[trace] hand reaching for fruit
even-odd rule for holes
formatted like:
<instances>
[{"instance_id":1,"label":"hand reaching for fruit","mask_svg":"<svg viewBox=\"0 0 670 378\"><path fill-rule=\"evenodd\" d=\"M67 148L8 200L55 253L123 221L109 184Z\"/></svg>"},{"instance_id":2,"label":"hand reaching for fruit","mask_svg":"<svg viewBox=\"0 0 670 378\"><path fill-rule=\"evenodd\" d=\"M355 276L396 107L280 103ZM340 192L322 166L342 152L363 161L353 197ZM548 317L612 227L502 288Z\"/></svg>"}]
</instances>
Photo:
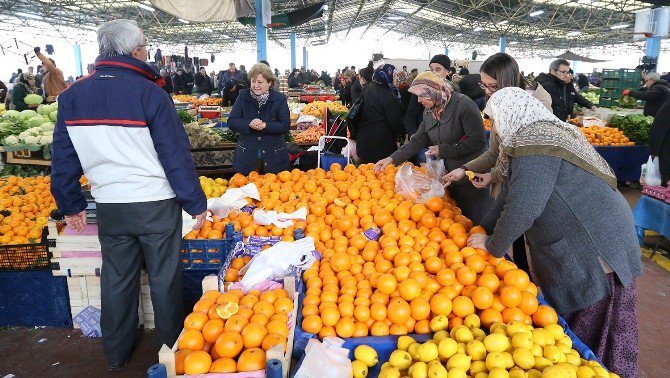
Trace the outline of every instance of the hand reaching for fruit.
<instances>
[{"instance_id":1,"label":"hand reaching for fruit","mask_svg":"<svg viewBox=\"0 0 670 378\"><path fill-rule=\"evenodd\" d=\"M485 234L475 233L477 234L472 234L468 239L468 246L486 251L487 251L485 244L486 238L487 237Z\"/></svg>"}]
</instances>

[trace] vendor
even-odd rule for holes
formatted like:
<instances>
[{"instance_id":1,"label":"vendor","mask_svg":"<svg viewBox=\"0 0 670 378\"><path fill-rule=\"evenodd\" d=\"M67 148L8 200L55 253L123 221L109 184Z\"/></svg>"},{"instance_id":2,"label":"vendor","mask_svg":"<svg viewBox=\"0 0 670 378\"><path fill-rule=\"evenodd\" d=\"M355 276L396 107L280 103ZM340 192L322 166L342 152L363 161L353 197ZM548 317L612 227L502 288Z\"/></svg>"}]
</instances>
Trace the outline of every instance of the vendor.
<instances>
[{"instance_id":1,"label":"vendor","mask_svg":"<svg viewBox=\"0 0 670 378\"><path fill-rule=\"evenodd\" d=\"M251 89L241 90L228 119L228 127L240 134L232 166L235 172L246 175L253 171L261 173L277 173L281 171L290 169L290 162L284 135L290 129L290 114L286 96L274 90L271 90L276 80L269 66L259 63L253 66L249 72L249 76L251 80Z\"/></svg>"},{"instance_id":2,"label":"vendor","mask_svg":"<svg viewBox=\"0 0 670 378\"><path fill-rule=\"evenodd\" d=\"M489 100L494 131L501 138L500 153L497 165L502 168L503 188L483 226L494 231L490 236L479 234L470 236L468 243L472 247L486 250L494 256L503 257L515 240L525 233L530 249L530 258L537 280L546 299L565 319L578 338L591 348L607 368L621 376L637 377L638 367L637 314L635 277L641 274L640 252L630 207L617 188L616 178L611 169L576 127L560 121L530 94L520 88L508 87L497 91Z\"/></svg>"},{"instance_id":3,"label":"vendor","mask_svg":"<svg viewBox=\"0 0 670 378\"><path fill-rule=\"evenodd\" d=\"M29 94L35 94L38 88L35 85L35 80L34 76L28 73L21 73L18 78L16 85L13 87L11 96L12 100L12 109L19 111L26 110L30 108L37 108L39 105L29 105L25 103L25 97Z\"/></svg>"},{"instance_id":4,"label":"vendor","mask_svg":"<svg viewBox=\"0 0 670 378\"><path fill-rule=\"evenodd\" d=\"M655 117L659 110L666 100L670 99L670 85L666 81L661 79L659 73L655 72L649 72L644 77L645 85L646 86L636 91L624 90L622 94L625 95L629 95L636 99L645 101L644 110L644 115Z\"/></svg>"},{"instance_id":5,"label":"vendor","mask_svg":"<svg viewBox=\"0 0 670 378\"><path fill-rule=\"evenodd\" d=\"M437 74L430 72L422 72L413 82L409 91L417 96L419 101L428 111L424 112L423 119L416 133L410 138L409 142L388 157L381 160L375 165L375 171L382 171L389 163L397 165L412 158L423 148L429 147L427 154L443 160L448 172L481 155L486 150L486 134L481 115L477 106L470 98L462 94L454 92L449 82ZM464 215L471 219L475 224L479 224L489 210L491 199L488 192L477 189L465 179L453 183L449 188L450 195L456 200Z\"/></svg>"}]
</instances>

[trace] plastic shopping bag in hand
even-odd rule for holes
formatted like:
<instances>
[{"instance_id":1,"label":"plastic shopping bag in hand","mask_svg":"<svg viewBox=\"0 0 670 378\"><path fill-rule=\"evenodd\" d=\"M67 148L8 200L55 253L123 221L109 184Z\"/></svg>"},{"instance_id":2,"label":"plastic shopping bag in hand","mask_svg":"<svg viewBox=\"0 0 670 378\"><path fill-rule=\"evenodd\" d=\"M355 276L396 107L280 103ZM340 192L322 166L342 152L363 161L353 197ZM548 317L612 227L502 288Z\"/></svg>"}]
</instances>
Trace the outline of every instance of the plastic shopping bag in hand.
<instances>
[{"instance_id":1,"label":"plastic shopping bag in hand","mask_svg":"<svg viewBox=\"0 0 670 378\"><path fill-rule=\"evenodd\" d=\"M441 183L443 183L443 178L446 174L446 170L443 159L441 159L434 155L426 155L426 161L425 166L427 174Z\"/></svg>"},{"instance_id":2,"label":"plastic shopping bag in hand","mask_svg":"<svg viewBox=\"0 0 670 378\"><path fill-rule=\"evenodd\" d=\"M271 280L284 277L291 266L305 270L309 268L316 259L312 252L315 250L314 239L310 237L305 238L292 242L280 242L256 255L245 267L240 270L240 273L244 275L241 281L242 285L248 290L253 288L260 283L267 280Z\"/></svg>"},{"instance_id":3,"label":"plastic shopping bag in hand","mask_svg":"<svg viewBox=\"0 0 670 378\"><path fill-rule=\"evenodd\" d=\"M659 165L659 157L653 158L650 155L646 168L645 184L648 186L660 186L662 182Z\"/></svg>"},{"instance_id":4,"label":"plastic shopping bag in hand","mask_svg":"<svg viewBox=\"0 0 670 378\"><path fill-rule=\"evenodd\" d=\"M411 164L403 164L396 173L395 180L395 191L403 196L403 197L416 203L425 203L430 197L440 197L444 196L445 192L444 188L438 180L421 171L416 167Z\"/></svg>"},{"instance_id":5,"label":"plastic shopping bag in hand","mask_svg":"<svg viewBox=\"0 0 670 378\"><path fill-rule=\"evenodd\" d=\"M305 350L306 354L299 368L294 377L297 378L310 378L314 377L327 378L333 378L348 377L352 376L352 363L348 356L349 350L341 347L345 341L336 337L325 337L322 343L316 339L310 339Z\"/></svg>"}]
</instances>

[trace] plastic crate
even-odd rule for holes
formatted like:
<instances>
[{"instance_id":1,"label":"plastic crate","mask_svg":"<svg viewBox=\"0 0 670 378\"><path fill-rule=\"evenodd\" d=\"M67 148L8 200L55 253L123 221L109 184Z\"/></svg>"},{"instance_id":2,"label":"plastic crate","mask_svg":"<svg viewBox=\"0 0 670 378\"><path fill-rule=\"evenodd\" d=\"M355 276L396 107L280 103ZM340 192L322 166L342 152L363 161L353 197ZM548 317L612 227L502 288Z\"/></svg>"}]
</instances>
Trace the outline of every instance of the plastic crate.
<instances>
[{"instance_id":1,"label":"plastic crate","mask_svg":"<svg viewBox=\"0 0 670 378\"><path fill-rule=\"evenodd\" d=\"M603 88L601 91L600 98L620 98L622 95L622 90L621 90L617 88L615 89Z\"/></svg>"},{"instance_id":2,"label":"plastic crate","mask_svg":"<svg viewBox=\"0 0 670 378\"><path fill-rule=\"evenodd\" d=\"M603 69L601 77L602 79L619 78L619 70L617 69Z\"/></svg>"},{"instance_id":3,"label":"plastic crate","mask_svg":"<svg viewBox=\"0 0 670 378\"><path fill-rule=\"evenodd\" d=\"M184 308L186 313L190 313L194 305L202 296L202 282L204 278L209 275L215 275L219 272L217 268L212 270L198 270L190 271L185 269L182 273L182 289Z\"/></svg>"},{"instance_id":4,"label":"plastic crate","mask_svg":"<svg viewBox=\"0 0 670 378\"><path fill-rule=\"evenodd\" d=\"M42 237L39 243L8 245L4 245L0 246L0 270L28 270L45 268L49 268L50 262L50 255L48 251L48 242L47 240L48 230L46 226L42 233Z\"/></svg>"},{"instance_id":5,"label":"plastic crate","mask_svg":"<svg viewBox=\"0 0 670 378\"><path fill-rule=\"evenodd\" d=\"M184 270L205 270L220 269L229 252L231 243L230 239L220 239L218 240L183 240L180 259L181 258Z\"/></svg>"},{"instance_id":6,"label":"plastic crate","mask_svg":"<svg viewBox=\"0 0 670 378\"><path fill-rule=\"evenodd\" d=\"M605 98L601 97L599 101L599 106L602 107L606 107L617 106L618 104L616 101L616 99L610 98Z\"/></svg>"},{"instance_id":7,"label":"plastic crate","mask_svg":"<svg viewBox=\"0 0 670 378\"><path fill-rule=\"evenodd\" d=\"M614 89L619 88L621 80L618 78L604 78L602 79L601 80L601 86L599 86L603 89Z\"/></svg>"},{"instance_id":8,"label":"plastic crate","mask_svg":"<svg viewBox=\"0 0 670 378\"><path fill-rule=\"evenodd\" d=\"M641 78L641 70L635 69L620 69L619 76L622 79L635 80L636 82L640 82Z\"/></svg>"},{"instance_id":9,"label":"plastic crate","mask_svg":"<svg viewBox=\"0 0 670 378\"><path fill-rule=\"evenodd\" d=\"M14 271L0 272L0 322L0 326L46 326L68 328L72 327L72 321L66 277L54 277L50 270L39 270L35 271Z\"/></svg>"}]
</instances>

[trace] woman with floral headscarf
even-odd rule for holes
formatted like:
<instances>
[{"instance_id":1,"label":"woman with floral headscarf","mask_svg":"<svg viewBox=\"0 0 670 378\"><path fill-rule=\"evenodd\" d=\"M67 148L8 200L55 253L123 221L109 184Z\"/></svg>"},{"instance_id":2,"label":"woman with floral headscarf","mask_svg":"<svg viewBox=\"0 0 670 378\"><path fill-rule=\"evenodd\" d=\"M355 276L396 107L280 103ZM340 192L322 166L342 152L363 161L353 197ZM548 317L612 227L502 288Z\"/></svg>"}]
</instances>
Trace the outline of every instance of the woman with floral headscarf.
<instances>
[{"instance_id":1,"label":"woman with floral headscarf","mask_svg":"<svg viewBox=\"0 0 670 378\"><path fill-rule=\"evenodd\" d=\"M390 164L397 165L412 158L423 148L431 146L426 154L443 160L447 171L454 169L482 154L486 148L486 134L481 115L476 105L470 98L454 91L449 82L437 74L430 72L423 72L415 78L409 91L417 96L419 101L425 108L422 121L417 131L404 146L394 153L375 164L375 170L380 171ZM463 214L477 224L482 220L489 210L491 199L487 193L476 189L465 179L449 185L450 196L455 199Z\"/></svg>"},{"instance_id":2,"label":"woman with floral headscarf","mask_svg":"<svg viewBox=\"0 0 670 378\"><path fill-rule=\"evenodd\" d=\"M351 138L356 141L357 156L365 163L375 162L397 150L397 136L403 134L403 130L400 113L400 104L397 93L397 89L393 86L392 82L394 67L388 64L375 70L371 81L362 93L363 102L355 125L350 125Z\"/></svg>"},{"instance_id":3,"label":"woman with floral headscarf","mask_svg":"<svg viewBox=\"0 0 670 378\"><path fill-rule=\"evenodd\" d=\"M539 101L521 88L509 87L497 91L490 98L489 105L494 132L501 138L500 151L496 165L503 174L503 187L483 225L494 232L489 236L473 234L468 241L470 246L485 250L497 257L504 256L514 241L524 233L530 247L530 259L534 275L547 301L564 317L575 334L592 349L608 368L623 377L636 377L638 373L637 314L635 277L641 274L640 252L630 207L617 188L616 178L608 165L576 127L561 121Z\"/></svg>"},{"instance_id":4,"label":"woman with floral headscarf","mask_svg":"<svg viewBox=\"0 0 670 378\"><path fill-rule=\"evenodd\" d=\"M12 90L12 102L14 110L21 111L26 110L30 108L36 108L38 105L29 105L24 102L25 97L29 94L36 93L37 89L35 85L35 79L33 75L26 73L22 73L19 77L17 83Z\"/></svg>"}]
</instances>

